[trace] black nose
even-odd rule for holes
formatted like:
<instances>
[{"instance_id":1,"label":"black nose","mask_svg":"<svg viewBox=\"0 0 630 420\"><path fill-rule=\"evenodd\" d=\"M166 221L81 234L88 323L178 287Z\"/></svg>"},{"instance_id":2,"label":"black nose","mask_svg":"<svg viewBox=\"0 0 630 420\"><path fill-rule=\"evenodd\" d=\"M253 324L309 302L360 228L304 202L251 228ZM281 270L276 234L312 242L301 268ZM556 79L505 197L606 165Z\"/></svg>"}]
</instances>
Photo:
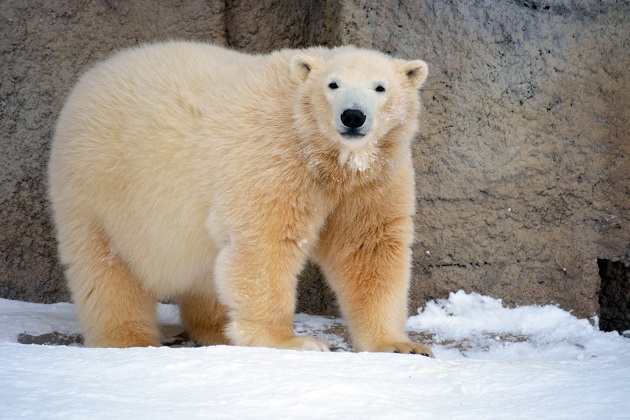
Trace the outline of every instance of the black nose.
<instances>
[{"instance_id":1,"label":"black nose","mask_svg":"<svg viewBox=\"0 0 630 420\"><path fill-rule=\"evenodd\" d=\"M341 121L344 126L352 129L356 129L362 126L366 119L366 115L359 110L355 109L346 109L341 115Z\"/></svg>"}]
</instances>

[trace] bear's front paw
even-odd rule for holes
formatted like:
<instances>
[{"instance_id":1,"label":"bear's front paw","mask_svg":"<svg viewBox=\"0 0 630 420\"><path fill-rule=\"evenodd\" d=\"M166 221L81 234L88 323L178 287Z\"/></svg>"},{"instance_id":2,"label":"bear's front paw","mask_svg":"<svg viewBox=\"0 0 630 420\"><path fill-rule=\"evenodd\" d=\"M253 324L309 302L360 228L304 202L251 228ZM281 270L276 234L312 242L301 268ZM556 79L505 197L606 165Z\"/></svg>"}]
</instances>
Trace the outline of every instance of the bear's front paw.
<instances>
[{"instance_id":1,"label":"bear's front paw","mask_svg":"<svg viewBox=\"0 0 630 420\"><path fill-rule=\"evenodd\" d=\"M417 354L428 357L435 358L432 352L428 346L422 345L408 341L406 342L402 342L386 343L375 346L373 351L378 352L385 352L407 354Z\"/></svg>"},{"instance_id":2,"label":"bear's front paw","mask_svg":"<svg viewBox=\"0 0 630 420\"><path fill-rule=\"evenodd\" d=\"M330 351L328 344L315 338L311 337L294 337L281 344L277 347L282 348L305 351L315 351L326 352Z\"/></svg>"}]
</instances>

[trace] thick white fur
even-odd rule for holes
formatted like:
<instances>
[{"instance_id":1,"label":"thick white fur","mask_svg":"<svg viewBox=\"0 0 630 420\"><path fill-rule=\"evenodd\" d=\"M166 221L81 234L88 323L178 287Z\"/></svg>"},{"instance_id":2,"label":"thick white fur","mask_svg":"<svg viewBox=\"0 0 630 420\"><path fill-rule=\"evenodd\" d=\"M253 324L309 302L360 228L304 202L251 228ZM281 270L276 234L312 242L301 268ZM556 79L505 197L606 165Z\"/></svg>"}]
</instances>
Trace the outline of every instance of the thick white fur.
<instances>
[{"instance_id":1,"label":"thick white fur","mask_svg":"<svg viewBox=\"0 0 630 420\"><path fill-rule=\"evenodd\" d=\"M158 299L175 299L179 304L184 322L199 344L224 343L326 351L328 345L315 339L295 337L291 322L295 305L296 277L308 256L319 263L338 297L357 350L431 353L427 347L409 342L404 330L414 203L413 174L409 143L417 129L419 103L417 90L427 76L424 62L396 60L375 52L352 48L285 50L268 55L248 55L205 44L176 42L137 47L120 53L90 70L76 85L61 113L53 142L49 169L50 191L61 257L88 345L118 347L160 345L154 307ZM360 139L348 140L338 133L338 106L349 94L327 90L332 78L364 99L370 120L369 132ZM373 93L375 83L385 84L385 92Z\"/></svg>"}]
</instances>

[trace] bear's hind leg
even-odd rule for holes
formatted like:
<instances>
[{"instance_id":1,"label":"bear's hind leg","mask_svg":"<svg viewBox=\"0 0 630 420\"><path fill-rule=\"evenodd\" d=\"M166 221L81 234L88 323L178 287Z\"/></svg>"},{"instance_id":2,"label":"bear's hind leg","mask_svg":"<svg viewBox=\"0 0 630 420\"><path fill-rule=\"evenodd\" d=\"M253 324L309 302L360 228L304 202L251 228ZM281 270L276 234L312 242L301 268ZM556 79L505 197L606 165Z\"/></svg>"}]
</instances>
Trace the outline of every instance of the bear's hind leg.
<instances>
[{"instance_id":1,"label":"bear's hind leg","mask_svg":"<svg viewBox=\"0 0 630 420\"><path fill-rule=\"evenodd\" d=\"M79 319L84 333L85 345L89 347L133 347L160 346L156 312L156 299L144 289L121 259L113 253L103 232L99 230L84 234L82 244L76 246L74 255L67 269L66 274Z\"/></svg>"},{"instance_id":2,"label":"bear's hind leg","mask_svg":"<svg viewBox=\"0 0 630 420\"><path fill-rule=\"evenodd\" d=\"M193 339L199 344L205 346L223 344L231 344L224 333L225 327L228 321L227 308L218 301L215 295L192 291L181 295L178 299L181 319Z\"/></svg>"}]
</instances>

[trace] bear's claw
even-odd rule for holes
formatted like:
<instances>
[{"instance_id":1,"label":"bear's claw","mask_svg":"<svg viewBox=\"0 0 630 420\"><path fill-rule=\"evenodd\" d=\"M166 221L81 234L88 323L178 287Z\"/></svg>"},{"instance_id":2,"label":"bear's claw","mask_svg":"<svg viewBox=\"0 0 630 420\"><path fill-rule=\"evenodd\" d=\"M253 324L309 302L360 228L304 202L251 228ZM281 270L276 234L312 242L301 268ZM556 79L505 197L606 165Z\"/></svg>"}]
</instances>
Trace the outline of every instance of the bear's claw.
<instances>
[{"instance_id":1,"label":"bear's claw","mask_svg":"<svg viewBox=\"0 0 630 420\"><path fill-rule=\"evenodd\" d=\"M431 350L427 346L419 344L414 343L409 341L410 342L400 342L384 344L375 347L373 351L380 352L389 352L403 354L416 354L421 355L427 357L433 358L434 356Z\"/></svg>"}]
</instances>

